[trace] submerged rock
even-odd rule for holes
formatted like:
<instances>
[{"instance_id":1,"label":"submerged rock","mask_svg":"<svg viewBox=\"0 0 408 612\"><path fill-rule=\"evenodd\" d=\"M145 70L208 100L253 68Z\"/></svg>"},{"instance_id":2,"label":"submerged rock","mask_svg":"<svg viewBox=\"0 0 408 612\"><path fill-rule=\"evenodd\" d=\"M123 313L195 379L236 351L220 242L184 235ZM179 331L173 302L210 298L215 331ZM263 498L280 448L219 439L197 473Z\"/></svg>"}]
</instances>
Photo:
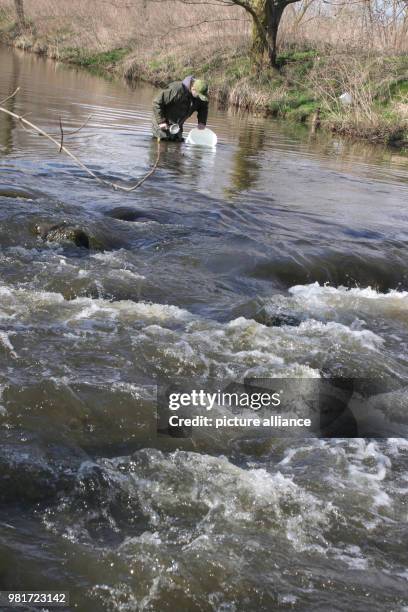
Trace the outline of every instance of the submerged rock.
<instances>
[{"instance_id":1,"label":"submerged rock","mask_svg":"<svg viewBox=\"0 0 408 612\"><path fill-rule=\"evenodd\" d=\"M29 190L16 187L12 185L4 184L0 184L0 197L9 198L22 199L26 199L30 200L35 198L38 194L34 192Z\"/></svg>"},{"instance_id":2,"label":"submerged rock","mask_svg":"<svg viewBox=\"0 0 408 612\"><path fill-rule=\"evenodd\" d=\"M297 327L301 324L303 319L295 314L290 313L278 312L272 313L268 312L264 309L257 313L254 318L257 322L262 324L268 327L279 327L286 326Z\"/></svg>"},{"instance_id":3,"label":"submerged rock","mask_svg":"<svg viewBox=\"0 0 408 612\"><path fill-rule=\"evenodd\" d=\"M40 435L17 428L6 433L0 448L0 503L36 503L55 496L59 492L70 490L75 483L75 472L88 457L81 449L72 445L66 446L60 443L56 445L50 440L42 440Z\"/></svg>"},{"instance_id":4,"label":"submerged rock","mask_svg":"<svg viewBox=\"0 0 408 612\"><path fill-rule=\"evenodd\" d=\"M36 445L22 444L19 445L17 444L3 444L0 453L0 501L5 502L15 501L22 502L37 502L55 494L56 488L56 475L43 454Z\"/></svg>"},{"instance_id":5,"label":"submerged rock","mask_svg":"<svg viewBox=\"0 0 408 612\"><path fill-rule=\"evenodd\" d=\"M115 219L132 222L139 222L155 220L152 216L148 214L144 211L138 210L134 208L128 207L118 207L106 212L106 215Z\"/></svg>"},{"instance_id":6,"label":"submerged rock","mask_svg":"<svg viewBox=\"0 0 408 612\"><path fill-rule=\"evenodd\" d=\"M32 228L33 233L41 237L43 240L51 242L70 242L79 247L82 247L88 249L91 247L91 239L87 232L81 228L64 221L60 223L52 225L37 223Z\"/></svg>"}]
</instances>

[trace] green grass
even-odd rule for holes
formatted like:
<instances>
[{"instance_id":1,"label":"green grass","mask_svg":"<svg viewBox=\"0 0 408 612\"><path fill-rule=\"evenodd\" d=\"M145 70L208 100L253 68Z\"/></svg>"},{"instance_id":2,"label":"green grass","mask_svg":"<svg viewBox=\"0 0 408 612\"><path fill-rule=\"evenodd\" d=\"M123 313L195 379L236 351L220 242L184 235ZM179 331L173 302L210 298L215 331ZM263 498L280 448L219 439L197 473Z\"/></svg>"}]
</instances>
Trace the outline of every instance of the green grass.
<instances>
[{"instance_id":1,"label":"green grass","mask_svg":"<svg viewBox=\"0 0 408 612\"><path fill-rule=\"evenodd\" d=\"M396 82L391 85L390 90L391 96L394 98L401 98L405 97L408 102L408 79L404 79Z\"/></svg>"},{"instance_id":2,"label":"green grass","mask_svg":"<svg viewBox=\"0 0 408 612\"><path fill-rule=\"evenodd\" d=\"M89 51L77 48L64 48L62 52L62 59L65 61L88 68L93 69L107 68L116 64L117 64L125 57L129 50L125 48L119 48L104 52L94 53L89 52Z\"/></svg>"},{"instance_id":3,"label":"green grass","mask_svg":"<svg viewBox=\"0 0 408 612\"><path fill-rule=\"evenodd\" d=\"M12 34L16 29L16 23L10 20L10 15L5 10L0 8L0 32L4 37L6 44L8 41L8 35L12 35Z\"/></svg>"},{"instance_id":4,"label":"green grass","mask_svg":"<svg viewBox=\"0 0 408 612\"><path fill-rule=\"evenodd\" d=\"M312 67L315 60L319 55L318 51L311 49L312 50L298 51L289 51L282 53L278 54L277 59L277 67L281 69L287 66L297 65L297 68L303 71L307 71Z\"/></svg>"},{"instance_id":5,"label":"green grass","mask_svg":"<svg viewBox=\"0 0 408 612\"><path fill-rule=\"evenodd\" d=\"M215 56L209 60L202 63L200 67L200 75L207 76L213 74L222 68L224 64L224 57L220 54ZM194 72L194 67L192 67L192 68Z\"/></svg>"},{"instance_id":6,"label":"green grass","mask_svg":"<svg viewBox=\"0 0 408 612\"><path fill-rule=\"evenodd\" d=\"M253 73L253 69L251 61L248 56L235 57L230 64L226 66L225 72L225 76L230 80L236 81L249 76Z\"/></svg>"},{"instance_id":7,"label":"green grass","mask_svg":"<svg viewBox=\"0 0 408 612\"><path fill-rule=\"evenodd\" d=\"M309 94L301 92L292 92L294 91L288 93L281 99L271 101L268 106L269 113L275 116L290 119L291 121L304 122L315 112L319 105L317 101Z\"/></svg>"}]
</instances>

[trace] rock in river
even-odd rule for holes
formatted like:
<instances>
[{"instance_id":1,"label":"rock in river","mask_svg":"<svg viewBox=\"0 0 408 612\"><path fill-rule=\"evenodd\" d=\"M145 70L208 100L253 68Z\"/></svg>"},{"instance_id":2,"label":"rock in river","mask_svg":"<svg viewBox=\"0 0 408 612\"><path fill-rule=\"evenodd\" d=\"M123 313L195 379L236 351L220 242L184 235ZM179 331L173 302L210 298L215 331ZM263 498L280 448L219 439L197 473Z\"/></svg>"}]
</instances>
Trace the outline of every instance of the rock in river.
<instances>
[{"instance_id":1,"label":"rock in river","mask_svg":"<svg viewBox=\"0 0 408 612\"><path fill-rule=\"evenodd\" d=\"M91 244L90 236L81 228L64 221L57 224L52 225L40 223L35 224L32 229L33 233L40 236L43 240L51 242L70 242L79 247L90 248Z\"/></svg>"}]
</instances>

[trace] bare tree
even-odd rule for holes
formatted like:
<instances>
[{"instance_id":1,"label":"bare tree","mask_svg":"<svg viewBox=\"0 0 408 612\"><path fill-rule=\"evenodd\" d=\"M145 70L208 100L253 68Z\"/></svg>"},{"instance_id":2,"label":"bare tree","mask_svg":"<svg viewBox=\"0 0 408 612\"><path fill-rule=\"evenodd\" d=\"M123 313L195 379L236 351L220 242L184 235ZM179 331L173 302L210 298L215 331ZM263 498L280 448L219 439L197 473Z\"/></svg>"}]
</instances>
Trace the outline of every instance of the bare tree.
<instances>
[{"instance_id":1,"label":"bare tree","mask_svg":"<svg viewBox=\"0 0 408 612\"><path fill-rule=\"evenodd\" d=\"M254 58L257 63L261 63L266 54L270 63L274 67L276 67L277 51L277 37L280 23L285 9L290 5L300 1L301 0L176 0L182 3L192 5L209 5L238 6L242 8L250 15L253 24L252 37L252 53ZM167 0L149 0L152 2L162 2Z\"/></svg>"},{"instance_id":2,"label":"bare tree","mask_svg":"<svg viewBox=\"0 0 408 612\"><path fill-rule=\"evenodd\" d=\"M15 9L17 18L17 23L20 29L24 29L26 27L26 23L24 9L24 0L14 0Z\"/></svg>"}]
</instances>

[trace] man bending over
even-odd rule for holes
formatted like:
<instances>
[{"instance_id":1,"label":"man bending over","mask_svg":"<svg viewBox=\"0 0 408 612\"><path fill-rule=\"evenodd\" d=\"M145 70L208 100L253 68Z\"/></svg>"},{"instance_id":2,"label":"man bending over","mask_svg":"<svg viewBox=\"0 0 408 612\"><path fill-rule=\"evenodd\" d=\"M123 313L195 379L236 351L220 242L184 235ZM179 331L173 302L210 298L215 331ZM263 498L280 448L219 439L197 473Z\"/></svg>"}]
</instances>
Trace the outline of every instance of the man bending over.
<instances>
[{"instance_id":1,"label":"man bending over","mask_svg":"<svg viewBox=\"0 0 408 612\"><path fill-rule=\"evenodd\" d=\"M182 141L183 126L185 121L195 112L197 112L198 128L203 130L206 125L208 113L208 85L202 80L196 79L192 76L188 76L182 81L171 82L165 89L160 92L153 102L153 111L154 115L152 128L154 137L164 140Z\"/></svg>"}]
</instances>

